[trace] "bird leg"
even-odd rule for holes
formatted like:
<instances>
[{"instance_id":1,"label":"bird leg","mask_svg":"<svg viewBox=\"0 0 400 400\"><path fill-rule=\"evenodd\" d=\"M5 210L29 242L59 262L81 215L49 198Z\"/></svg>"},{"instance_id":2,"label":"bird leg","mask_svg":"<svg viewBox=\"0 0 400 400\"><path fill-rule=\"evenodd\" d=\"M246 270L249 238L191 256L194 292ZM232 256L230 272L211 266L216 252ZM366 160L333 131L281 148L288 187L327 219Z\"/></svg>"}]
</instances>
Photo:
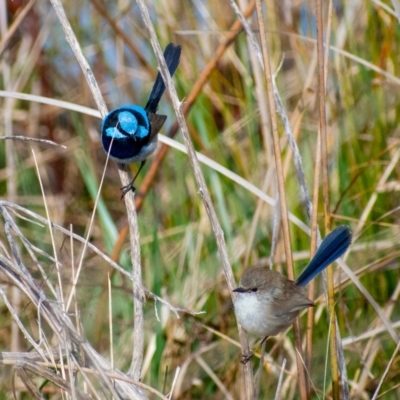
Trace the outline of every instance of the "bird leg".
<instances>
[{"instance_id":1,"label":"bird leg","mask_svg":"<svg viewBox=\"0 0 400 400\"><path fill-rule=\"evenodd\" d=\"M246 364L251 358L260 347L261 349L262 344L267 340L268 336L265 336L253 351L246 355L242 355L242 358L240 362L243 364Z\"/></svg>"},{"instance_id":2,"label":"bird leg","mask_svg":"<svg viewBox=\"0 0 400 400\"><path fill-rule=\"evenodd\" d=\"M121 190L122 191L121 200L122 200L127 193L131 190L133 191L131 192L135 192L136 188L133 185L136 179L146 162L146 160L142 160L139 168L136 174L131 182L127 185L122 187Z\"/></svg>"}]
</instances>

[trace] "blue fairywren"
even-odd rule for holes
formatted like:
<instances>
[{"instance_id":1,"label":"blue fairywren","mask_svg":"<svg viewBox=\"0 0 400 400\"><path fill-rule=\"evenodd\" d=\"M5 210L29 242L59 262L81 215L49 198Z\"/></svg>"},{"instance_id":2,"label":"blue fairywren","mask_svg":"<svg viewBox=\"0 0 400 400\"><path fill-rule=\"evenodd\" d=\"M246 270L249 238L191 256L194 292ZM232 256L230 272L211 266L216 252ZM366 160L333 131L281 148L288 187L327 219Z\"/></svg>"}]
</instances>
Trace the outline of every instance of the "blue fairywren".
<instances>
[{"instance_id":1,"label":"blue fairywren","mask_svg":"<svg viewBox=\"0 0 400 400\"><path fill-rule=\"evenodd\" d=\"M141 162L140 166L133 180L127 185L122 188L122 199L129 190L135 191L134 182L144 165L148 156L155 151L157 144L157 135L165 122L167 116L156 114L159 102L166 88L165 84L160 73L158 73L147 103L144 108L136 105L130 105L117 108L108 113L103 120L101 129L102 133L102 143L105 151L113 161L123 164ZM164 56L171 77L177 69L180 59L181 51L181 47L170 43L166 48L164 52Z\"/></svg>"},{"instance_id":2,"label":"blue fairywren","mask_svg":"<svg viewBox=\"0 0 400 400\"><path fill-rule=\"evenodd\" d=\"M233 290L237 294L234 304L234 309L238 322L247 332L263 338L262 343L270 336L276 335L291 326L301 310L314 306L314 302L306 297L305 286L329 265L343 254L350 247L352 236L347 226L340 226L327 235L321 243L314 256L296 281L292 281L276 271L262 267L254 267L246 270L240 280L239 287ZM243 358L242 362L247 362L251 355Z\"/></svg>"}]
</instances>

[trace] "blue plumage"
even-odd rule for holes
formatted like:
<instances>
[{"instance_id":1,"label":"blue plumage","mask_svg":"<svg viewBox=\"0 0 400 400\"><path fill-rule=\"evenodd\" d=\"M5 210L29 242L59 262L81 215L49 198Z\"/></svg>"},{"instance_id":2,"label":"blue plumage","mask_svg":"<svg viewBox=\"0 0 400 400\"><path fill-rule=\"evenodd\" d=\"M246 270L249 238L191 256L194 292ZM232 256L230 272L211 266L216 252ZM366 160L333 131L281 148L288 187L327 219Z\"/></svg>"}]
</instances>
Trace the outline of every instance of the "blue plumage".
<instances>
[{"instance_id":1,"label":"blue plumage","mask_svg":"<svg viewBox=\"0 0 400 400\"><path fill-rule=\"evenodd\" d=\"M164 123L167 117L163 115L156 114L159 102L166 88L164 82L160 73L158 73L147 103L144 108L136 105L123 106L113 110L104 117L101 128L103 148L110 158L118 163L128 163L141 162L138 172L130 184L122 188L122 197L130 190L135 190L133 184L136 178L143 166L148 156L153 153L157 146L157 135ZM166 48L164 52L164 57L171 76L173 75L179 64L181 51L181 47L170 43Z\"/></svg>"},{"instance_id":2,"label":"blue plumage","mask_svg":"<svg viewBox=\"0 0 400 400\"><path fill-rule=\"evenodd\" d=\"M149 99L145 107L146 111L153 113L157 112L158 104L166 88L163 80L161 75L158 74L149 97ZM176 70L179 64L180 58L181 48L180 46L176 46L171 43L166 47L164 53L164 57L166 61L171 77Z\"/></svg>"},{"instance_id":3,"label":"blue plumage","mask_svg":"<svg viewBox=\"0 0 400 400\"><path fill-rule=\"evenodd\" d=\"M299 286L305 286L329 265L343 254L351 244L352 236L347 226L340 226L326 236L324 240L321 243L314 256L307 266L295 282Z\"/></svg>"}]
</instances>

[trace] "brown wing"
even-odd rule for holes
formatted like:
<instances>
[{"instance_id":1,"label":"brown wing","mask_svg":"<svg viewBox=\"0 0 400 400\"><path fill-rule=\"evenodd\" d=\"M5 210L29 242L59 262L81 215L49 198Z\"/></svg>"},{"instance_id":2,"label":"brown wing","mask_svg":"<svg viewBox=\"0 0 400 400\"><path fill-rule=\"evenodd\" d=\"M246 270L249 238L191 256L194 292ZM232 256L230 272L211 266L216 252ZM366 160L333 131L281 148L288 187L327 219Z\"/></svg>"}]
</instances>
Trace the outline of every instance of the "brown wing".
<instances>
[{"instance_id":1,"label":"brown wing","mask_svg":"<svg viewBox=\"0 0 400 400\"><path fill-rule=\"evenodd\" d=\"M275 303L275 307L280 311L276 315L283 315L287 313L292 313L296 314L300 311L306 308L314 306L313 302L305 296L304 288L300 288L293 283L292 285L286 287L287 290L281 295L279 300L279 304ZM289 282L292 283L292 281Z\"/></svg>"},{"instance_id":2,"label":"brown wing","mask_svg":"<svg viewBox=\"0 0 400 400\"><path fill-rule=\"evenodd\" d=\"M150 137L150 141L158 134L165 122L167 118L167 116L158 114L148 113L151 128Z\"/></svg>"}]
</instances>

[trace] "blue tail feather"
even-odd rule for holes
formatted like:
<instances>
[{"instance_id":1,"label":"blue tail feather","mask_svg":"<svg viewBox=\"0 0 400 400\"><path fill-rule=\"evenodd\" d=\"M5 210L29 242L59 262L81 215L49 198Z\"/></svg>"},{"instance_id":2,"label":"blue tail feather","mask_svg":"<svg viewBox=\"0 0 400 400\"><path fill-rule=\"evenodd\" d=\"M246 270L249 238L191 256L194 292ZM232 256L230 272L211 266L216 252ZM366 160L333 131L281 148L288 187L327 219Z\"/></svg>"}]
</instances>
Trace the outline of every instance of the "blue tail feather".
<instances>
[{"instance_id":1,"label":"blue tail feather","mask_svg":"<svg viewBox=\"0 0 400 400\"><path fill-rule=\"evenodd\" d=\"M155 113L157 110L159 102L166 88L165 84L160 73L158 73L147 103L145 107L146 111L153 113ZM180 60L181 46L177 46L170 42L167 46L164 52L164 57L170 74L172 77L177 68Z\"/></svg>"},{"instance_id":2,"label":"blue tail feather","mask_svg":"<svg viewBox=\"0 0 400 400\"><path fill-rule=\"evenodd\" d=\"M351 244L352 236L347 226L340 226L330 233L322 242L311 261L295 282L299 286L305 286L329 265L343 254Z\"/></svg>"}]
</instances>

